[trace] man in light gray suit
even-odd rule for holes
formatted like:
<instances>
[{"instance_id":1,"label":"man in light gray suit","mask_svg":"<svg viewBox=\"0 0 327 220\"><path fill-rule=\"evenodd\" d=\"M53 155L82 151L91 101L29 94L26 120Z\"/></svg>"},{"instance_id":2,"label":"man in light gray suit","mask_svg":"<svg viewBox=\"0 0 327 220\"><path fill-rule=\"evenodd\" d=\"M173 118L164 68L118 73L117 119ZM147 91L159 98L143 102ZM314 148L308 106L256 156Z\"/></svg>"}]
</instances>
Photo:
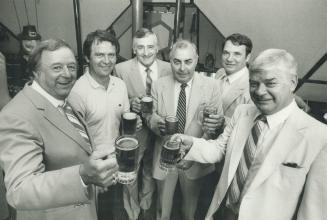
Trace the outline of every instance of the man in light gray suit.
<instances>
[{"instance_id":1,"label":"man in light gray suit","mask_svg":"<svg viewBox=\"0 0 327 220\"><path fill-rule=\"evenodd\" d=\"M302 220L311 219L322 220L326 218L325 201L327 201L327 186L324 182L327 176L326 169L327 127L308 115L297 106L293 93L297 84L297 64L293 56L284 50L276 49L268 49L259 54L257 58L250 64L250 94L255 106L250 104L240 105L235 111L233 116L221 135L216 140L211 142L183 135L177 135L173 138L183 138L183 148L189 151L184 159L206 163L213 163L225 159L224 167L221 176L205 219L252 220L271 219L288 220L295 219Z\"/></svg>"},{"instance_id":2,"label":"man in light gray suit","mask_svg":"<svg viewBox=\"0 0 327 220\"><path fill-rule=\"evenodd\" d=\"M145 28L142 28L136 32L133 41L133 51L136 57L127 61L120 63L116 65L116 72L119 77L123 79L127 87L132 112L140 113L141 106L140 101L140 97L146 95L151 95L151 85L158 79L171 73L171 68L169 63L157 59L157 55L159 48L158 39L155 33ZM152 160L154 140L154 136L145 124L142 129L136 134L140 144L139 163L143 160L142 181L142 188L140 193L138 196L138 190L137 181L128 187L129 191L124 188L124 206L128 214L130 219L137 219L141 210L144 219L148 214L148 209L150 208L155 187L152 177Z\"/></svg>"},{"instance_id":3,"label":"man in light gray suit","mask_svg":"<svg viewBox=\"0 0 327 220\"><path fill-rule=\"evenodd\" d=\"M85 220L96 220L97 216L95 204L94 185L106 187L115 183L114 175L118 168L115 158L106 158L109 152L103 151L94 151L95 147L84 121L70 106L66 99L75 82L77 66L74 54L70 46L61 40L50 39L42 42L33 52L29 60L29 65L35 77L32 83L26 85L2 110L0 116L0 166L4 169L8 203L16 209L18 220L70 220L74 219Z\"/></svg>"},{"instance_id":4,"label":"man in light gray suit","mask_svg":"<svg viewBox=\"0 0 327 220\"><path fill-rule=\"evenodd\" d=\"M165 127L165 116L176 116L179 121L179 132L187 134L196 137L202 137L204 133L201 120L203 109L206 105L217 108L217 115L223 116L220 91L219 86L216 80L200 75L195 72L195 68L197 64L198 58L196 47L193 43L185 40L179 40L173 46L170 53L170 61L172 68L173 74L159 79L153 86L152 93L154 101L154 109L153 114L147 119L151 129L157 134L153 162L153 175L156 180L158 189L157 219L164 220L170 219L175 189L179 179L181 191L183 196L182 209L183 219L188 220L194 219L197 204L203 182L203 177L215 170L213 165L196 163L185 164L179 169L168 173L160 168L160 155L162 150L162 146L167 138ZM220 126L224 123L222 119ZM217 123L216 127L219 127Z\"/></svg>"}]
</instances>

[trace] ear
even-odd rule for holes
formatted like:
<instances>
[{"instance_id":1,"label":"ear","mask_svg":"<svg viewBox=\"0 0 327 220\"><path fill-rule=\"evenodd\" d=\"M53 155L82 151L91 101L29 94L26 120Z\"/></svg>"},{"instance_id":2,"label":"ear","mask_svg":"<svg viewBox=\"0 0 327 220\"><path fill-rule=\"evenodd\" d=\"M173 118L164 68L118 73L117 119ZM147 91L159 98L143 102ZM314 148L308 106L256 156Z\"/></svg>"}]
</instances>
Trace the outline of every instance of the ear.
<instances>
[{"instance_id":1,"label":"ear","mask_svg":"<svg viewBox=\"0 0 327 220\"><path fill-rule=\"evenodd\" d=\"M294 92L297 86L298 82L298 76L293 74L291 76L291 80L290 78L291 82L291 91Z\"/></svg>"},{"instance_id":2,"label":"ear","mask_svg":"<svg viewBox=\"0 0 327 220\"><path fill-rule=\"evenodd\" d=\"M33 71L33 74L34 78L38 78L40 74L40 72L38 71Z\"/></svg>"},{"instance_id":3,"label":"ear","mask_svg":"<svg viewBox=\"0 0 327 220\"><path fill-rule=\"evenodd\" d=\"M89 60L87 56L84 56L84 60L85 59L88 64L89 62Z\"/></svg>"},{"instance_id":4,"label":"ear","mask_svg":"<svg viewBox=\"0 0 327 220\"><path fill-rule=\"evenodd\" d=\"M246 57L246 63L248 63L250 61L251 57L251 53L249 53Z\"/></svg>"}]
</instances>

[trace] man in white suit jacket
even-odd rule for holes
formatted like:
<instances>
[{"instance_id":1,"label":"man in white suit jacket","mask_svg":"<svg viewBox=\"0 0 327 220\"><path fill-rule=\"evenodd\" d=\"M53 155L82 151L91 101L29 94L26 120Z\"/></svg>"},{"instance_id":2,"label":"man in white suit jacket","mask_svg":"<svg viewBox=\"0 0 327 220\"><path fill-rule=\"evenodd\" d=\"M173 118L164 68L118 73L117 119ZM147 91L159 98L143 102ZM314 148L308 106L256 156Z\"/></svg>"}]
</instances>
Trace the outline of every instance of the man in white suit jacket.
<instances>
[{"instance_id":1,"label":"man in white suit jacket","mask_svg":"<svg viewBox=\"0 0 327 220\"><path fill-rule=\"evenodd\" d=\"M327 129L325 125L317 121L298 108L295 103L293 93L297 83L297 65L292 55L284 50L270 49L261 53L250 66L250 91L251 97L256 106L248 105L240 105L236 110L230 122L216 141L209 142L202 140L181 135L185 148L190 150L184 159L197 161L203 163L212 163L222 160L225 156L225 162L221 177L215 191L206 219L222 219L257 220L265 219L272 220L310 219L321 220L326 218L324 204L327 199L327 184L323 183L323 179L326 179L326 154L327 140L326 135ZM259 115L264 115L267 121L257 143L257 150L246 177L243 189L240 193L240 197L236 203L231 202L229 195L233 187L231 185L243 156L245 152L244 148L254 122Z\"/></svg>"},{"instance_id":2,"label":"man in white suit jacket","mask_svg":"<svg viewBox=\"0 0 327 220\"><path fill-rule=\"evenodd\" d=\"M195 67L197 63L198 57L195 46L187 40L176 41L171 50L170 58L173 74L159 79L154 85L152 90L152 94L154 101L154 110L152 115L148 118L150 127L157 135L154 153L153 164L153 175L157 182L159 196L157 205L158 211L157 219L170 219L170 217L175 189L178 180L179 180L183 197L182 209L183 217L188 220L194 219L197 203L201 187L202 178L214 170L213 164L206 164L194 163L185 170L179 169L167 174L168 173L160 168L160 157L162 146L165 140L164 118L167 116L177 116L178 101L182 83L186 85L185 89L186 97L186 117L184 133L196 137L202 137L204 133L202 127L199 116L205 105L211 105L218 109L217 115L223 116L219 86L216 80L195 73Z\"/></svg>"}]
</instances>

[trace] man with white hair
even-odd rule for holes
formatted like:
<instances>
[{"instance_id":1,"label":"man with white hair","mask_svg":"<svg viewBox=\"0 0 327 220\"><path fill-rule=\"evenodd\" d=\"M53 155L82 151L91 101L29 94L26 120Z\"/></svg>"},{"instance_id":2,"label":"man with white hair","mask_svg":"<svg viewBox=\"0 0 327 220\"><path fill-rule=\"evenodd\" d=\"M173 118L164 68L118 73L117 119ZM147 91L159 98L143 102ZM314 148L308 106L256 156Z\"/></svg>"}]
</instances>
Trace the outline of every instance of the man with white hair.
<instances>
[{"instance_id":1,"label":"man with white hair","mask_svg":"<svg viewBox=\"0 0 327 220\"><path fill-rule=\"evenodd\" d=\"M214 163L225 158L225 162L221 177L215 191L206 219L235 219L244 220L269 219L290 220L294 218L299 220L310 219L325 219L324 201L327 201L327 185L323 182L326 177L326 162L327 140L326 136L327 130L326 126L312 118L298 107L295 102L293 93L297 84L297 65L294 57L285 50L275 49L268 49L259 54L257 58L249 66L250 78L250 94L255 106L246 104L239 106L222 134L214 141L207 141L182 135L178 135L172 138L179 137L183 139L183 148L189 151L184 159L205 163Z\"/></svg>"}]
</instances>

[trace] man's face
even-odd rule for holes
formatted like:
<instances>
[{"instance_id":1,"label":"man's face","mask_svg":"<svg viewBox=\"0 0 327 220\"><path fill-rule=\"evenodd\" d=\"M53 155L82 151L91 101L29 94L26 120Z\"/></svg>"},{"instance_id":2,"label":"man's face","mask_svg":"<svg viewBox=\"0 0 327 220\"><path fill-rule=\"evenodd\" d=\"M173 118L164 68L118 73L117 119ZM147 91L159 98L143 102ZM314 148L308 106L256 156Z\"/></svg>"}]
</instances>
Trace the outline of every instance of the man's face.
<instances>
[{"instance_id":1,"label":"man's face","mask_svg":"<svg viewBox=\"0 0 327 220\"><path fill-rule=\"evenodd\" d=\"M250 58L250 54L246 55L246 46L244 45L234 45L229 39L225 44L223 49L222 58L222 64L225 70L227 75L233 74L234 73L240 70L245 67Z\"/></svg>"},{"instance_id":2,"label":"man's face","mask_svg":"<svg viewBox=\"0 0 327 220\"><path fill-rule=\"evenodd\" d=\"M293 91L295 90L297 82L297 76L287 73L285 68L278 68L278 66L273 67L272 66L266 67L263 71L254 73L250 73L250 91L251 97L253 101L257 107L263 114L268 115L273 114L279 111L288 105L293 99Z\"/></svg>"},{"instance_id":3,"label":"man's face","mask_svg":"<svg viewBox=\"0 0 327 220\"><path fill-rule=\"evenodd\" d=\"M22 47L24 54L28 55L32 55L31 54L34 49L38 44L41 41L37 40L22 40Z\"/></svg>"},{"instance_id":4,"label":"man's face","mask_svg":"<svg viewBox=\"0 0 327 220\"><path fill-rule=\"evenodd\" d=\"M90 74L95 75L100 78L106 78L109 76L113 69L116 63L116 50L115 46L110 43L112 42L104 41L100 42L98 41L94 41L91 47L90 60L88 60L89 62Z\"/></svg>"},{"instance_id":5,"label":"man's face","mask_svg":"<svg viewBox=\"0 0 327 220\"><path fill-rule=\"evenodd\" d=\"M142 38L136 38L134 42L133 49L139 62L145 66L146 67L150 67L155 60L158 52L158 43L155 35L149 35Z\"/></svg>"},{"instance_id":6,"label":"man's face","mask_svg":"<svg viewBox=\"0 0 327 220\"><path fill-rule=\"evenodd\" d=\"M191 47L186 47L188 48L177 48L172 56L170 61L174 77L177 81L181 83L185 83L189 82L192 78L193 77L198 58L197 55Z\"/></svg>"},{"instance_id":7,"label":"man's face","mask_svg":"<svg viewBox=\"0 0 327 220\"><path fill-rule=\"evenodd\" d=\"M35 80L39 83L41 87L54 97L58 99L63 100L67 97L73 86L75 82L76 78L77 65L74 54L70 49L65 47L62 47L54 51L43 51L41 57L40 61L40 65L38 69L34 74L35 76Z\"/></svg>"}]
</instances>

